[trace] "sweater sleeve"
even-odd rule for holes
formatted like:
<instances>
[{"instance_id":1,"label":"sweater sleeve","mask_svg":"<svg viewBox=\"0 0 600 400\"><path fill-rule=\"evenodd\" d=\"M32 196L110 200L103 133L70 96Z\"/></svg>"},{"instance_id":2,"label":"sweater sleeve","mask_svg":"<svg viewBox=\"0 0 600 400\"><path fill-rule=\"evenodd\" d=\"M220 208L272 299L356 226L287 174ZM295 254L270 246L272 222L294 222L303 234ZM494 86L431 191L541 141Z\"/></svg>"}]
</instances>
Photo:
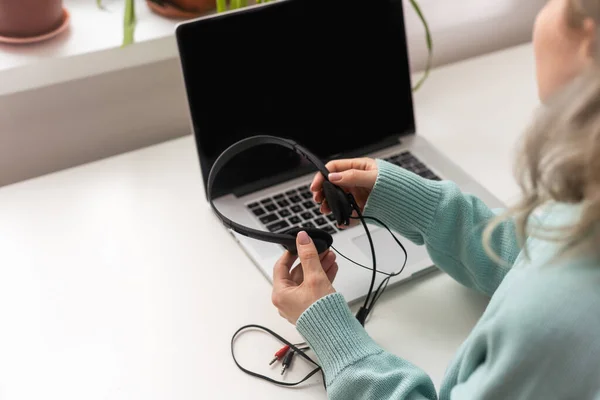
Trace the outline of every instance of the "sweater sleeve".
<instances>
[{"instance_id":1,"label":"sweater sleeve","mask_svg":"<svg viewBox=\"0 0 600 400\"><path fill-rule=\"evenodd\" d=\"M433 181L425 179L413 173L382 160L377 160L379 171L377 181L365 207L364 216L378 218L396 232L418 245L425 245L434 264L462 284L491 296L500 284L510 267L498 264L487 255L483 246L482 235L487 223L498 214L476 197L462 192L457 185L449 181ZM513 264L520 250L518 245L514 223L508 220L495 229L491 243L494 250L509 266Z\"/></svg>"},{"instance_id":2,"label":"sweater sleeve","mask_svg":"<svg viewBox=\"0 0 600 400\"><path fill-rule=\"evenodd\" d=\"M494 399L600 399L600 366L600 341L596 339L600 326L597 311L600 307L600 296L597 289L600 275L597 260L579 266L567 260L549 268L530 266L511 276L511 294L505 293L492 305L494 312L485 316L471 334L448 370L439 392L439 399L450 400ZM432 400L438 398L431 380L423 370L379 347L352 314L341 294L337 293L325 297L316 302L303 313L297 323L297 328L314 351L324 372L329 400L355 400Z\"/></svg>"},{"instance_id":3,"label":"sweater sleeve","mask_svg":"<svg viewBox=\"0 0 600 400\"><path fill-rule=\"evenodd\" d=\"M319 300L301 315L295 326L316 354L325 375L329 400L357 399L434 400L438 397L435 388L429 376L423 371L410 363L383 350L373 341L351 312L342 294L335 293Z\"/></svg>"}]
</instances>

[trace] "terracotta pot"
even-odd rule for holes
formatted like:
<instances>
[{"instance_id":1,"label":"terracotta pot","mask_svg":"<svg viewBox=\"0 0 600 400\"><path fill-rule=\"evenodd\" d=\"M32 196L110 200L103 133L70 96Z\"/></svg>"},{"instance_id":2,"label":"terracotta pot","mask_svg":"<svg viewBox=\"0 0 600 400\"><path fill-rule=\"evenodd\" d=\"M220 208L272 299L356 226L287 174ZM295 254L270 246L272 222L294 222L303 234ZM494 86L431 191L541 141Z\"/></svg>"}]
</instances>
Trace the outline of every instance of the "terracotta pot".
<instances>
[{"instance_id":1,"label":"terracotta pot","mask_svg":"<svg viewBox=\"0 0 600 400\"><path fill-rule=\"evenodd\" d=\"M63 21L64 16L62 0L0 0L0 35L10 37L29 37L41 35L52 31L58 28Z\"/></svg>"},{"instance_id":2,"label":"terracotta pot","mask_svg":"<svg viewBox=\"0 0 600 400\"><path fill-rule=\"evenodd\" d=\"M151 10L160 15L171 18L191 18L200 16L214 10L216 7L216 0L163 0L159 1L147 0L147 3Z\"/></svg>"},{"instance_id":3,"label":"terracotta pot","mask_svg":"<svg viewBox=\"0 0 600 400\"><path fill-rule=\"evenodd\" d=\"M188 11L201 13L206 12L215 8L216 6L216 0L171 0L172 3L183 9Z\"/></svg>"}]
</instances>

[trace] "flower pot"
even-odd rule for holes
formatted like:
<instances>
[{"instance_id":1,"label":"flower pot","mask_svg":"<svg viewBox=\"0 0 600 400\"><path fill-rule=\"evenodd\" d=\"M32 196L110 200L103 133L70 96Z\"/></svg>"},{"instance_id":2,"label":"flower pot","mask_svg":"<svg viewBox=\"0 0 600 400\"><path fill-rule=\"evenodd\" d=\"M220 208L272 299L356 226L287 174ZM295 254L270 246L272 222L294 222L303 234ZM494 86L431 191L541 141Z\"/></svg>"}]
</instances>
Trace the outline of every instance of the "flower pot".
<instances>
[{"instance_id":1,"label":"flower pot","mask_svg":"<svg viewBox=\"0 0 600 400\"><path fill-rule=\"evenodd\" d=\"M160 15L170 18L179 18L184 19L197 17L208 13L212 11L216 8L216 0L145 0L152 11Z\"/></svg>"},{"instance_id":2,"label":"flower pot","mask_svg":"<svg viewBox=\"0 0 600 400\"><path fill-rule=\"evenodd\" d=\"M63 8L62 0L0 0L0 35L4 37L17 39L22 38L40 37L59 29L65 20L65 12Z\"/></svg>"},{"instance_id":3,"label":"flower pot","mask_svg":"<svg viewBox=\"0 0 600 400\"><path fill-rule=\"evenodd\" d=\"M171 0L171 2L179 7L179 8L193 12L204 13L213 9L217 6L215 0Z\"/></svg>"}]
</instances>

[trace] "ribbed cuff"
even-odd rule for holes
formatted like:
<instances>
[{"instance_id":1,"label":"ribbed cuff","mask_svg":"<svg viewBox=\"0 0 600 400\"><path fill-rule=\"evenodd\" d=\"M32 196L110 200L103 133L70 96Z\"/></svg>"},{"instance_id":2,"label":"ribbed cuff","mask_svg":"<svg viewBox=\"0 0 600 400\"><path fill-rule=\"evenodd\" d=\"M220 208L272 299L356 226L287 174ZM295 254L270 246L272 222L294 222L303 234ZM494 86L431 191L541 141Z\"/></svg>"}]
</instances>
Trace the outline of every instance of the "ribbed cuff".
<instances>
[{"instance_id":1,"label":"ribbed cuff","mask_svg":"<svg viewBox=\"0 0 600 400\"><path fill-rule=\"evenodd\" d=\"M422 244L434 217L439 204L443 183L425 179L409 171L382 160L378 159L378 176L374 187L368 199L364 212L365 216L378 218L392 229L417 244Z\"/></svg>"},{"instance_id":2,"label":"ribbed cuff","mask_svg":"<svg viewBox=\"0 0 600 400\"><path fill-rule=\"evenodd\" d=\"M324 372L328 385L346 367L366 357L383 351L370 337L351 312L343 296L337 292L317 301L302 314L298 320L296 326L298 331L305 339L315 353Z\"/></svg>"}]
</instances>

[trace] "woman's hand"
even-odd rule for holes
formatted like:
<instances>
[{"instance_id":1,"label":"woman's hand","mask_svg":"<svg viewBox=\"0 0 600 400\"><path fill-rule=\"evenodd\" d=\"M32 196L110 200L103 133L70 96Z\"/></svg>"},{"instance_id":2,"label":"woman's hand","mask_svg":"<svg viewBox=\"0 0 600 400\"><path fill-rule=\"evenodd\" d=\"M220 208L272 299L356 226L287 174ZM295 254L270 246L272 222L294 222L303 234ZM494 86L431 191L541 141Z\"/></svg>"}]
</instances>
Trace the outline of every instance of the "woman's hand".
<instances>
[{"instance_id":1,"label":"woman's hand","mask_svg":"<svg viewBox=\"0 0 600 400\"><path fill-rule=\"evenodd\" d=\"M353 195L362 213L369 196L376 182L378 171L377 163L374 159L366 158L358 158L354 159L345 159L332 161L325 165L330 172L329 177L330 182L340 187ZM316 203L321 204L320 212L324 214L330 214L331 210L324 197L322 189L324 178L321 173L317 173L312 183L310 188L313 193L313 198Z\"/></svg>"},{"instance_id":2,"label":"woman's hand","mask_svg":"<svg viewBox=\"0 0 600 400\"><path fill-rule=\"evenodd\" d=\"M294 263L297 257L286 251L274 267L272 301L281 316L285 318L291 323L295 325L301 314L319 299L335 292L332 284L338 271L335 254L329 250L319 256L311 238L303 230L296 238L298 253L301 263L292 269Z\"/></svg>"}]
</instances>

